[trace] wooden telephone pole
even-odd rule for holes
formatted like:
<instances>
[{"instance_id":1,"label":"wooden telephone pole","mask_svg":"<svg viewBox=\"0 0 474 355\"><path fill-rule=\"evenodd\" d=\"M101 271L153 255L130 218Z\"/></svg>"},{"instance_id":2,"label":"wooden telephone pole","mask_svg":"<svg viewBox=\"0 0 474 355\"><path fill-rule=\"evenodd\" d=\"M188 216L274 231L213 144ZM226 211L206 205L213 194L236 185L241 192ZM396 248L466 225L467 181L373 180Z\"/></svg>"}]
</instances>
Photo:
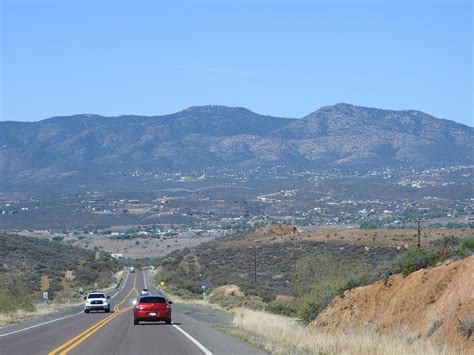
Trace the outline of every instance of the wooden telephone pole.
<instances>
[{"instance_id":1,"label":"wooden telephone pole","mask_svg":"<svg viewBox=\"0 0 474 355\"><path fill-rule=\"evenodd\" d=\"M417 219L417 247L420 248L421 248L421 232L422 228L421 227L421 223L420 219Z\"/></svg>"},{"instance_id":2,"label":"wooden telephone pole","mask_svg":"<svg viewBox=\"0 0 474 355\"><path fill-rule=\"evenodd\" d=\"M215 264L213 261L211 264L212 270L211 268L212 272L212 279L211 277L212 286L215 286Z\"/></svg>"},{"instance_id":3,"label":"wooden telephone pole","mask_svg":"<svg viewBox=\"0 0 474 355\"><path fill-rule=\"evenodd\" d=\"M297 287L297 266L296 249L294 245L293 246L293 253L292 253L294 272L293 278L294 296L296 297L298 296Z\"/></svg>"},{"instance_id":4,"label":"wooden telephone pole","mask_svg":"<svg viewBox=\"0 0 474 355\"><path fill-rule=\"evenodd\" d=\"M257 263L256 252L256 248L254 245L253 249L253 253L254 269L254 279L255 289L257 286Z\"/></svg>"}]
</instances>

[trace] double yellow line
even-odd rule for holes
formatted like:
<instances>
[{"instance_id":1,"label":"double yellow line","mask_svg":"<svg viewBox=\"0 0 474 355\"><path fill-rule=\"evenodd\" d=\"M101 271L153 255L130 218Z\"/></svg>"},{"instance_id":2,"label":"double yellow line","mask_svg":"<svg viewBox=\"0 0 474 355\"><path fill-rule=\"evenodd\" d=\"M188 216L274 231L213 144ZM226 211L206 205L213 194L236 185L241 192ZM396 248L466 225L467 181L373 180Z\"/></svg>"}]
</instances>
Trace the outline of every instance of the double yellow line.
<instances>
[{"instance_id":1,"label":"double yellow line","mask_svg":"<svg viewBox=\"0 0 474 355\"><path fill-rule=\"evenodd\" d=\"M50 355L57 355L55 354L64 355L70 351L86 340L88 338L95 333L109 322L122 313L132 308L131 306L125 308L121 311L119 308L134 291L138 297L138 292L136 288L136 276L135 278L133 287L123 299L119 303L114 306L114 314L107 317L90 327L80 334L72 338L65 343L56 348L47 354Z\"/></svg>"}]
</instances>

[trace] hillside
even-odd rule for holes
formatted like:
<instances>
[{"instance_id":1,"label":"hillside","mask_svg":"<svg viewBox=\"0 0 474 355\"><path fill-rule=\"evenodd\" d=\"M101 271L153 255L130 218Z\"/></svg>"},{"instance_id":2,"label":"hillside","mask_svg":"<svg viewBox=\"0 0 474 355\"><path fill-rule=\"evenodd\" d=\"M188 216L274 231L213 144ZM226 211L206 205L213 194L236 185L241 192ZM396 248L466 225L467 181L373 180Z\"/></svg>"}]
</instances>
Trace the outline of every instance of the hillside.
<instances>
[{"instance_id":1,"label":"hillside","mask_svg":"<svg viewBox=\"0 0 474 355\"><path fill-rule=\"evenodd\" d=\"M187 248L181 251L174 252L164 257L161 264L161 277L167 278L169 286L199 294L201 284L207 284L212 288L224 285L234 284L240 287L245 294L259 296L266 302L270 302L282 296L293 296L297 291L300 295L310 293L316 270L323 272L335 277L328 268L339 265L338 276L342 280L327 280L337 288L362 271L371 272L397 258L402 251L381 241L376 248L365 248L365 241L352 240L336 232L329 236L327 231L320 231L310 236L306 233L296 231L290 227L273 226L272 228L259 228L244 234L221 238L215 241L204 243L192 249ZM256 263L257 285L254 284L254 259ZM326 265L330 259L332 266Z\"/></svg>"},{"instance_id":2,"label":"hillside","mask_svg":"<svg viewBox=\"0 0 474 355\"><path fill-rule=\"evenodd\" d=\"M335 230L300 231L290 226L274 225L256 229L243 234L220 238L215 241L204 243L192 249L185 249L171 253L163 258L158 268L157 281L165 280L169 291L183 297L199 297L202 292L201 285L209 285L210 301L229 308L244 306L255 309L265 309L271 312L297 318L304 323L309 323L337 296L352 288L373 283L398 273L409 274L419 269L433 266L449 259L455 260L474 255L474 242L470 229L425 229L423 249L417 249L413 231L408 229L362 230L353 229Z\"/></svg>"},{"instance_id":3,"label":"hillside","mask_svg":"<svg viewBox=\"0 0 474 355\"><path fill-rule=\"evenodd\" d=\"M300 119L280 118L260 115L243 108L216 106L192 107L170 115L149 117L133 116L105 117L87 114L64 117L56 117L36 122L0 122L0 177L6 182L15 184L27 181L48 181L56 179L75 182L79 178L102 178L106 176L109 181L119 175L123 176L140 169L148 171L200 171L225 167L233 170L280 165L297 169L322 169L331 167L365 169L393 166L440 166L444 164L469 164L473 162L474 129L451 121L438 119L418 111L396 111L357 107L346 103L322 108Z\"/></svg>"},{"instance_id":4,"label":"hillside","mask_svg":"<svg viewBox=\"0 0 474 355\"><path fill-rule=\"evenodd\" d=\"M385 332L402 331L414 339L419 338L426 338L436 343L442 344L446 343L451 346L463 346L466 353L474 350L474 294L472 289L474 270L474 255L465 259L430 269L422 269L411 274L405 278L399 274L391 276L372 285L356 288L345 292L343 296L335 298L318 316L311 325L321 330L333 331L352 330L359 328L374 328Z\"/></svg>"},{"instance_id":5,"label":"hillside","mask_svg":"<svg viewBox=\"0 0 474 355\"><path fill-rule=\"evenodd\" d=\"M303 231L290 225L268 225L244 234L231 236L190 249L174 252L164 258L156 269L155 284L166 281L164 291L182 299L202 299L202 285L207 285L208 299L197 302L211 303L234 312L233 326L224 329L272 353L345 354L459 354L461 345L469 353L473 348L474 312L472 278L474 271L474 239L470 229L426 229L422 248L417 248L412 229L360 229Z\"/></svg>"},{"instance_id":6,"label":"hillside","mask_svg":"<svg viewBox=\"0 0 474 355\"><path fill-rule=\"evenodd\" d=\"M336 166L350 166L356 168L365 168L406 164L417 166L426 166L430 162L435 165L444 164L461 164L472 160L474 129L446 120L437 119L425 113L411 110L397 111L362 107L346 104L338 104L320 109L303 118L275 131L273 135L286 139L307 142L305 158L311 160L317 160L326 163L334 160Z\"/></svg>"},{"instance_id":7,"label":"hillside","mask_svg":"<svg viewBox=\"0 0 474 355\"><path fill-rule=\"evenodd\" d=\"M50 300L63 296L68 292L74 294L79 287L86 289L103 287L110 284L114 274L119 268L117 262L108 255L102 252L96 254L95 252L67 245L60 240L52 241L15 235L2 234L0 238L0 312L10 312L23 307L32 308L35 303L41 301L41 291L48 291Z\"/></svg>"}]
</instances>

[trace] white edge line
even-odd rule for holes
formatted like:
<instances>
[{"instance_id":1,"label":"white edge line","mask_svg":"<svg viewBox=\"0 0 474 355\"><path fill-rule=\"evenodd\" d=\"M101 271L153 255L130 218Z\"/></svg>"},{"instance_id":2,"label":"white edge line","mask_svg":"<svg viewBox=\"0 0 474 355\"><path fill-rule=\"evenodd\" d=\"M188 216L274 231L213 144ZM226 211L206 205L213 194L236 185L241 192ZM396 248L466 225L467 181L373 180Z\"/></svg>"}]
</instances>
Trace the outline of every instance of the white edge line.
<instances>
[{"instance_id":1,"label":"white edge line","mask_svg":"<svg viewBox=\"0 0 474 355\"><path fill-rule=\"evenodd\" d=\"M145 289L147 289L146 275L146 271L145 270L141 271L143 272L143 276L144 284Z\"/></svg>"},{"instance_id":2,"label":"white edge line","mask_svg":"<svg viewBox=\"0 0 474 355\"><path fill-rule=\"evenodd\" d=\"M65 319L82 314L84 314L83 313L82 309L80 312L70 315L62 317L45 322L41 323L31 326L14 331L8 333L2 334L0 334L0 338L3 337L21 332L41 326L56 322ZM128 278L129 273L128 272L125 280L120 290L114 294L111 298L114 298L117 294L121 292L125 285Z\"/></svg>"},{"instance_id":3,"label":"white edge line","mask_svg":"<svg viewBox=\"0 0 474 355\"><path fill-rule=\"evenodd\" d=\"M75 316L76 316L83 313L83 311L70 315L55 319L42 323L38 324L25 328L14 331L4 334L0 334L0 337L2 337L17 333L28 330L34 328L44 325L52 323L57 321Z\"/></svg>"},{"instance_id":4,"label":"white edge line","mask_svg":"<svg viewBox=\"0 0 474 355\"><path fill-rule=\"evenodd\" d=\"M130 273L128 271L125 279L122 285L122 286L118 292L117 292L112 296L111 297L112 300L118 293L120 293L125 286L126 283L128 279L128 277Z\"/></svg>"},{"instance_id":5,"label":"white edge line","mask_svg":"<svg viewBox=\"0 0 474 355\"><path fill-rule=\"evenodd\" d=\"M206 348L194 338L177 325L173 324L171 325L184 335L192 342L202 351L207 355L212 355L212 352L210 351Z\"/></svg>"}]
</instances>

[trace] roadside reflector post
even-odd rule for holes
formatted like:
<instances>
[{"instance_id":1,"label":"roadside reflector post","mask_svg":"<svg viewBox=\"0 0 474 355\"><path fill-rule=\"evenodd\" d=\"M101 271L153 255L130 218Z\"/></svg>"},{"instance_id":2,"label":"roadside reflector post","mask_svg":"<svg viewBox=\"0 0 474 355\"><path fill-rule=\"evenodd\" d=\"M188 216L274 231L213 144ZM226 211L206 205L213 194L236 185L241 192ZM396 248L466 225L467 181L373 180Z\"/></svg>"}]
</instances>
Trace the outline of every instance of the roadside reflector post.
<instances>
[{"instance_id":1,"label":"roadside reflector post","mask_svg":"<svg viewBox=\"0 0 474 355\"><path fill-rule=\"evenodd\" d=\"M46 291L45 290L42 294L43 303L46 305L48 304L48 292Z\"/></svg>"},{"instance_id":2,"label":"roadside reflector post","mask_svg":"<svg viewBox=\"0 0 474 355\"><path fill-rule=\"evenodd\" d=\"M203 291L202 296L203 294L203 300L206 300L207 298L207 292L208 286L207 284L203 284L202 286L201 284L201 288Z\"/></svg>"}]
</instances>

